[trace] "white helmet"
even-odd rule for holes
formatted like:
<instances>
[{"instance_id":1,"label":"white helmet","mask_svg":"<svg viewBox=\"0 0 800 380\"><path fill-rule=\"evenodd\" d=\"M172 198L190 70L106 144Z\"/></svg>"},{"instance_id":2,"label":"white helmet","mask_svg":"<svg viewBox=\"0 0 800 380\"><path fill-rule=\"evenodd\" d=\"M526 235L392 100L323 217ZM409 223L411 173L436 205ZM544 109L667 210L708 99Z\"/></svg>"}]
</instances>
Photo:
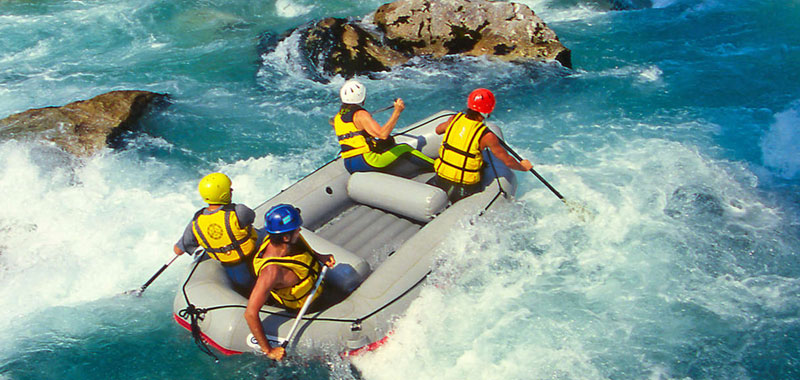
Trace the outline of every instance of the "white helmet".
<instances>
[{"instance_id":1,"label":"white helmet","mask_svg":"<svg viewBox=\"0 0 800 380\"><path fill-rule=\"evenodd\" d=\"M349 104L360 104L364 102L366 95L366 88L363 84L356 80L347 80L343 85L340 90L340 96L342 103Z\"/></svg>"}]
</instances>

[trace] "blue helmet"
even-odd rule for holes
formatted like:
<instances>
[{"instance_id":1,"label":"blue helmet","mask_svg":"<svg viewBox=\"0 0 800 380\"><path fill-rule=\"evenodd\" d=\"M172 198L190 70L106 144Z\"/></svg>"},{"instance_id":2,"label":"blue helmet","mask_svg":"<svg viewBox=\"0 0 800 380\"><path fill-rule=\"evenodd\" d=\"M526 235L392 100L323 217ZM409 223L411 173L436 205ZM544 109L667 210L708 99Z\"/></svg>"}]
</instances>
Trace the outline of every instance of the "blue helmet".
<instances>
[{"instance_id":1,"label":"blue helmet","mask_svg":"<svg viewBox=\"0 0 800 380\"><path fill-rule=\"evenodd\" d=\"M280 204L271 208L265 215L265 228L268 234L279 234L293 231L301 227L303 223L299 210L293 206L288 204Z\"/></svg>"}]
</instances>

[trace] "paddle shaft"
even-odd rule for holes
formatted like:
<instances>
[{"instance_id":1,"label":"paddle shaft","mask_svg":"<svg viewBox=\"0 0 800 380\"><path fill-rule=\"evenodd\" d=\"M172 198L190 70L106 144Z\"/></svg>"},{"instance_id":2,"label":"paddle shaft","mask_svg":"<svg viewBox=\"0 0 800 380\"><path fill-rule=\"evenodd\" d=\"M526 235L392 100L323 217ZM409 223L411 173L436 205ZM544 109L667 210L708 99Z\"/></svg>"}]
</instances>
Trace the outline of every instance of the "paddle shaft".
<instances>
[{"instance_id":1,"label":"paddle shaft","mask_svg":"<svg viewBox=\"0 0 800 380\"><path fill-rule=\"evenodd\" d=\"M316 282L312 291L309 295L307 301L303 305L300 310L286 338L281 345L281 347L286 348L291 340L300 321L305 313L312 302L317 291L327 271L328 267L323 265L320 275Z\"/></svg>"},{"instance_id":2,"label":"paddle shaft","mask_svg":"<svg viewBox=\"0 0 800 380\"><path fill-rule=\"evenodd\" d=\"M373 115L379 113L383 112L390 109L394 107L393 103L392 105L387 106L376 110L372 112Z\"/></svg>"},{"instance_id":3,"label":"paddle shaft","mask_svg":"<svg viewBox=\"0 0 800 380\"><path fill-rule=\"evenodd\" d=\"M564 202L566 202L565 198L552 186L540 175L532 168L529 171L533 174L552 192L561 200ZM503 147L514 157L520 162L524 159L516 153L512 148L508 146L504 140L498 136L498 140Z\"/></svg>"},{"instance_id":4,"label":"paddle shaft","mask_svg":"<svg viewBox=\"0 0 800 380\"><path fill-rule=\"evenodd\" d=\"M140 287L139 292L140 293L144 292L147 287L159 276L162 272L178 258L178 255L175 255L166 263L146 282Z\"/></svg>"}]
</instances>

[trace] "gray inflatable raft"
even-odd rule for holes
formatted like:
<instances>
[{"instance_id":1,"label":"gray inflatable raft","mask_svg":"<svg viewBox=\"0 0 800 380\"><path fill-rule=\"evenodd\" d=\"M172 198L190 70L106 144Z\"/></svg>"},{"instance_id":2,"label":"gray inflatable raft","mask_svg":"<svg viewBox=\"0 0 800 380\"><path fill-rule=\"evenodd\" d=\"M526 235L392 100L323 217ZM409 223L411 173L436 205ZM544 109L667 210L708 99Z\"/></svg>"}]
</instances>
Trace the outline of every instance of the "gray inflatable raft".
<instances>
[{"instance_id":1,"label":"gray inflatable raft","mask_svg":"<svg viewBox=\"0 0 800 380\"><path fill-rule=\"evenodd\" d=\"M401 315L418 295L422 284L430 272L437 249L449 231L471 216L475 216L509 201L517 190L514 173L487 150L484 154L485 163L482 175L483 191L451 205L442 189L424 184L434 173L414 173L412 167L403 168L410 179L376 172L348 174L340 158L335 159L292 185L256 208L256 227L261 229L265 212L275 204L288 203L300 208L304 222L302 235L315 251L334 255L337 265L324 277L323 292L300 321L288 348L303 351L321 347L327 352L354 354L380 346L391 332L393 319ZM257 350L243 315L248 299L232 289L221 265L203 255L198 258L176 294L173 307L175 321L224 354L235 354ZM395 137L396 143L407 143L431 157L437 157L442 136L435 134L435 127L452 115L453 111L442 111L411 125ZM262 325L273 346L284 341L298 314L265 304L261 310ZM502 136L496 126L490 126L495 133Z\"/></svg>"}]
</instances>

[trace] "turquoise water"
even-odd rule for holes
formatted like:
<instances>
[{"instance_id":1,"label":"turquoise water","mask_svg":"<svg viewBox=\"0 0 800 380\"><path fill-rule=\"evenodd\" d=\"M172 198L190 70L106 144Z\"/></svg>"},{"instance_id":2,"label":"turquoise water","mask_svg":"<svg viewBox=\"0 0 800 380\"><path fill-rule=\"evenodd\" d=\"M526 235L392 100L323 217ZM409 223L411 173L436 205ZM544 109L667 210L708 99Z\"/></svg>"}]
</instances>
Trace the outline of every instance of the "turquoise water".
<instances>
[{"instance_id":1,"label":"turquoise water","mask_svg":"<svg viewBox=\"0 0 800 380\"><path fill-rule=\"evenodd\" d=\"M608 12L595 1L525 0L573 51L573 71L547 65L524 67L474 58L442 63L424 61L364 80L369 89L367 108L381 108L399 95L407 102L401 125L444 109L461 109L465 95L478 85L492 89L500 101L492 120L503 128L509 143L566 197L584 204L597 215L588 224L578 220L531 175L521 172L517 207L491 213L474 225L465 223L452 232L423 294L397 323L392 339L382 349L349 362L330 355L296 355L278 367L250 354L214 361L199 351L171 316L171 301L188 267L188 259L177 260L140 298L119 295L142 284L170 257L171 247L194 211L202 205L194 190L201 175L219 169L233 177L236 201L255 206L335 156L337 148L326 119L336 111L339 77L326 84L310 80L298 57L296 41L289 37L268 54L260 54L258 44L264 32L279 33L325 16L360 17L381 5L380 1L40 1L0 0L0 118L30 108L64 104L116 89L141 89L171 94L172 105L147 117L119 148L77 163L48 146L26 141L0 142L0 190L3 194L0 239L0 379L85 379L338 378L541 379L797 378L800 373L800 263L800 195L800 3L789 1L656 0L646 9Z\"/></svg>"}]
</instances>

